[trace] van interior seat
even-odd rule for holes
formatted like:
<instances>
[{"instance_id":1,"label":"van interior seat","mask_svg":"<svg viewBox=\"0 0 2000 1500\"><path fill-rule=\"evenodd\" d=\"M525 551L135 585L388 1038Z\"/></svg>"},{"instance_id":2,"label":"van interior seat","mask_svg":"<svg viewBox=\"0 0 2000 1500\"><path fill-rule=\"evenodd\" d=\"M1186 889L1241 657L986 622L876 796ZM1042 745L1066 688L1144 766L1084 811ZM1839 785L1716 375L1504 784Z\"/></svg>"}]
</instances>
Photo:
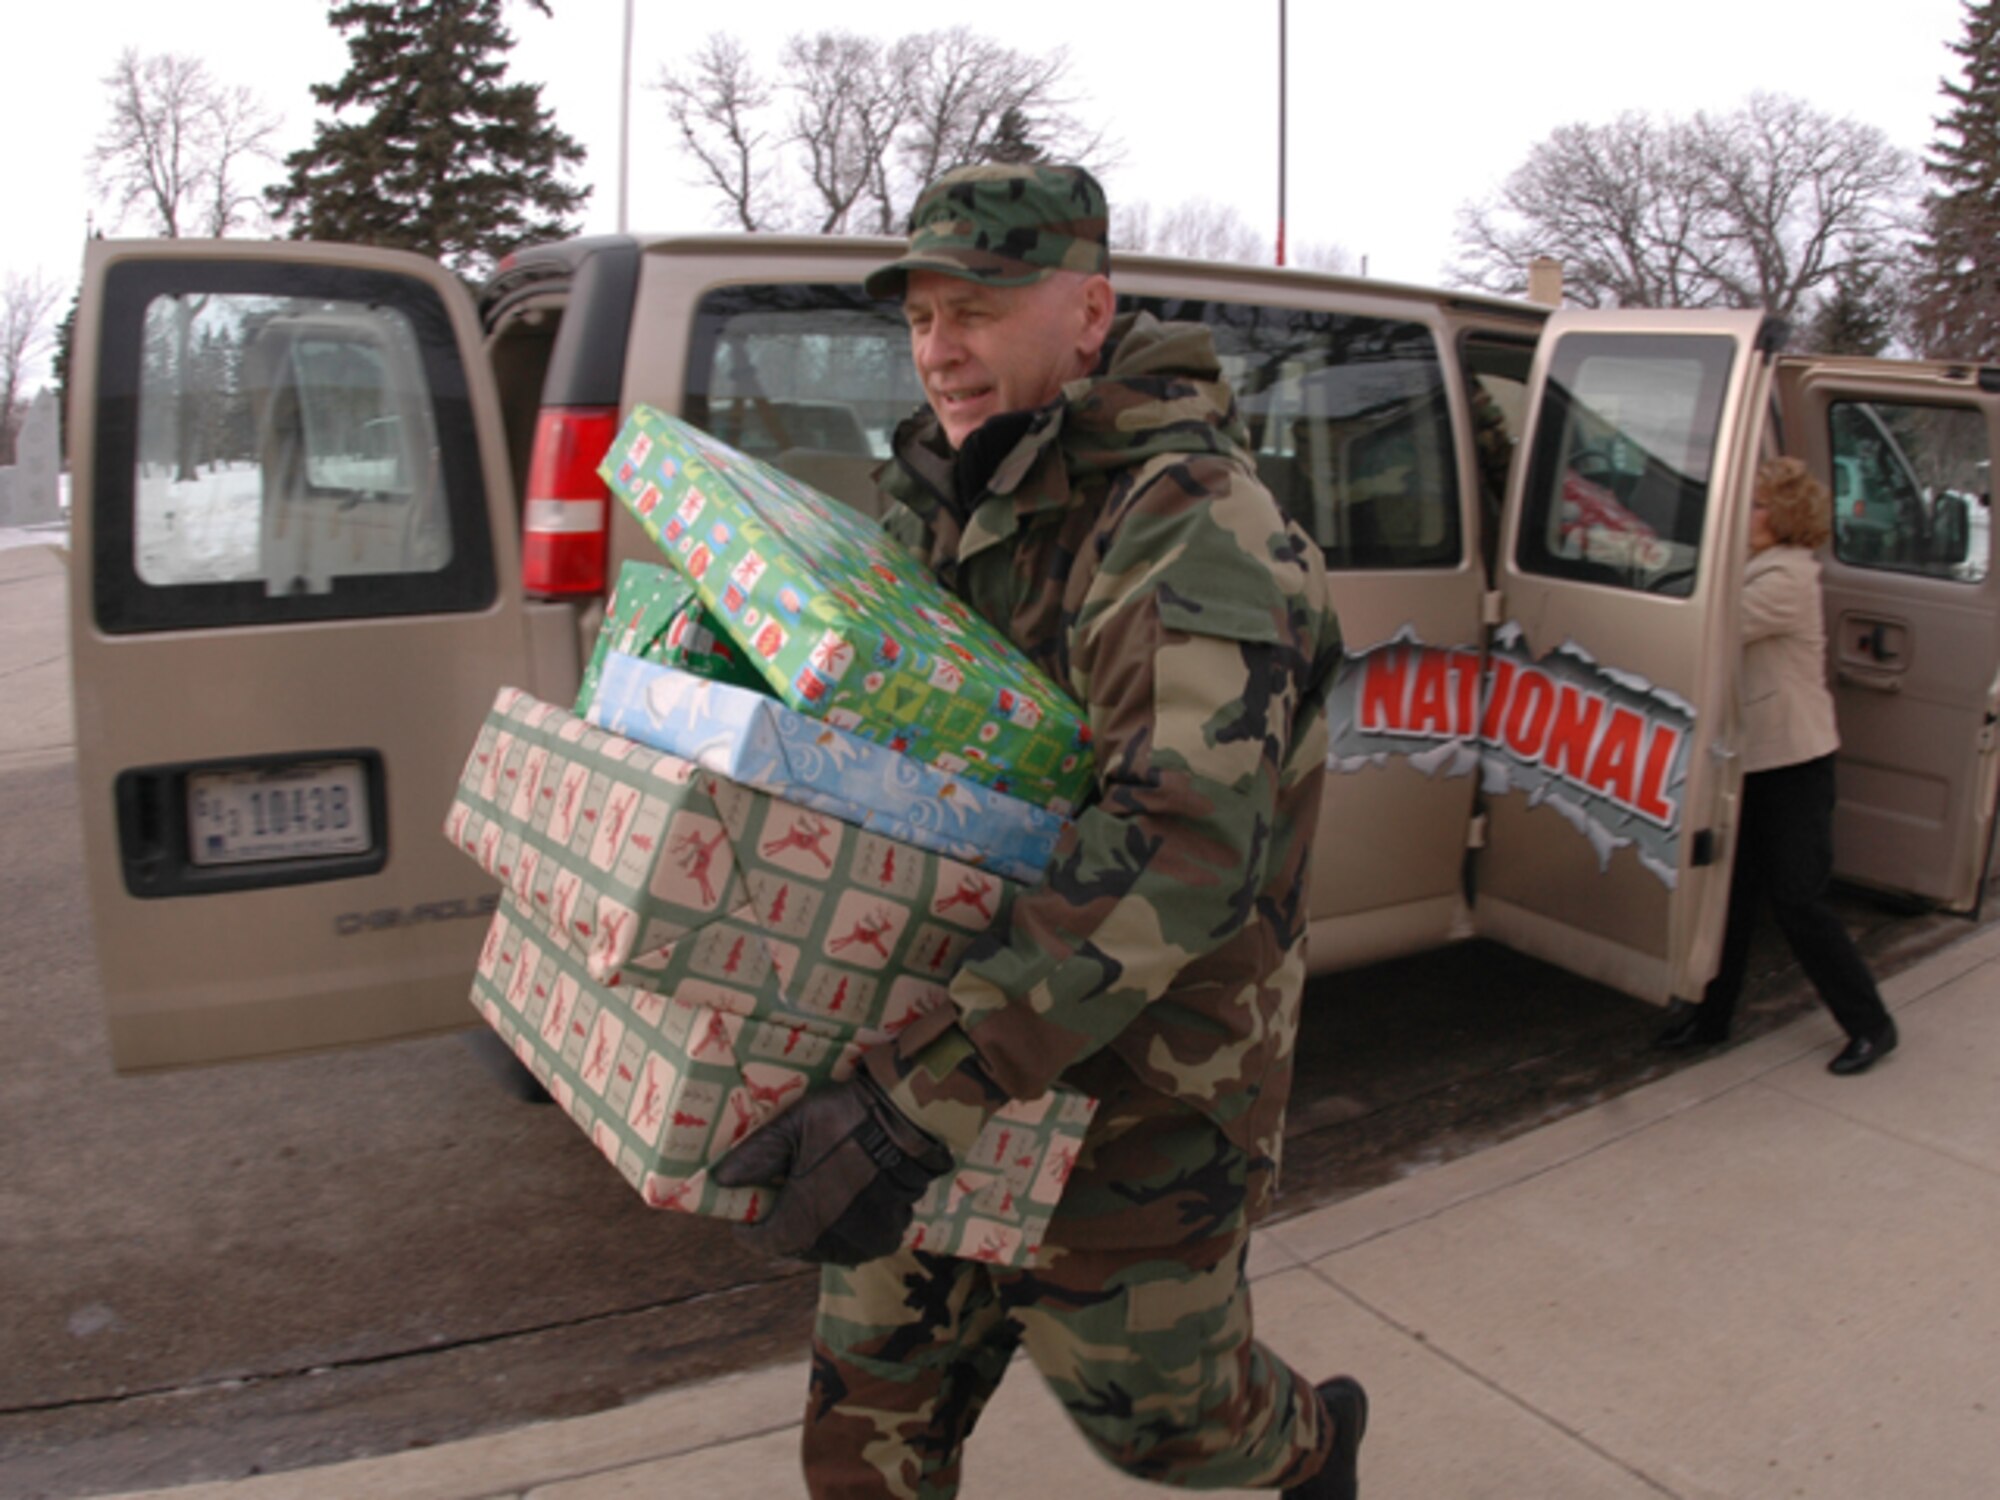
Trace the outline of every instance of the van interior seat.
<instances>
[{"instance_id":1,"label":"van interior seat","mask_svg":"<svg viewBox=\"0 0 2000 1500\"><path fill-rule=\"evenodd\" d=\"M840 402L779 400L753 396L732 396L711 398L699 423L738 450L763 458L792 449L864 455L871 451L862 424L853 409Z\"/></svg>"},{"instance_id":2,"label":"van interior seat","mask_svg":"<svg viewBox=\"0 0 2000 1500\"><path fill-rule=\"evenodd\" d=\"M874 477L882 462L870 454L802 447L784 449L771 460L775 467L817 490L836 498L863 515L878 520L887 508L888 498L877 486Z\"/></svg>"}]
</instances>

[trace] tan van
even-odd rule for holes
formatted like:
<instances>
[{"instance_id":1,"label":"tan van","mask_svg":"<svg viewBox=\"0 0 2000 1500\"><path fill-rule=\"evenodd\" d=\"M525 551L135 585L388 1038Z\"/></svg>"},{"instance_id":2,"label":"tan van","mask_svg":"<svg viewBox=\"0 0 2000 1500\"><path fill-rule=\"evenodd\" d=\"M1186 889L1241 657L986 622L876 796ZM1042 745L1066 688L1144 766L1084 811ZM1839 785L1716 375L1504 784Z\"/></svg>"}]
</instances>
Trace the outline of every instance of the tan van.
<instances>
[{"instance_id":1,"label":"tan van","mask_svg":"<svg viewBox=\"0 0 2000 1500\"><path fill-rule=\"evenodd\" d=\"M261 1055L459 1027L492 889L438 832L458 769L498 686L569 700L619 561L650 549L593 475L621 415L639 401L678 413L871 513L892 427L921 399L898 309L867 300L858 282L893 246L868 240L602 237L542 247L511 259L478 298L443 268L408 254L303 243L92 243L73 354L72 650L86 852L114 1058L122 1069ZM1333 777L1311 897L1314 967L1327 971L1481 934L1652 1001L1696 994L1717 960L1737 791L1734 616L1754 464L1779 448L1802 455L1840 499L1824 580L1841 729L1839 875L1957 911L1975 907L1989 862L2000 694L2000 597L1986 520L2000 371L1779 356L1768 320L1742 311L1557 313L1529 304L1327 276L1129 256L1116 269L1125 300L1212 326L1271 489L1327 549L1350 659L1333 706Z\"/></svg>"}]
</instances>

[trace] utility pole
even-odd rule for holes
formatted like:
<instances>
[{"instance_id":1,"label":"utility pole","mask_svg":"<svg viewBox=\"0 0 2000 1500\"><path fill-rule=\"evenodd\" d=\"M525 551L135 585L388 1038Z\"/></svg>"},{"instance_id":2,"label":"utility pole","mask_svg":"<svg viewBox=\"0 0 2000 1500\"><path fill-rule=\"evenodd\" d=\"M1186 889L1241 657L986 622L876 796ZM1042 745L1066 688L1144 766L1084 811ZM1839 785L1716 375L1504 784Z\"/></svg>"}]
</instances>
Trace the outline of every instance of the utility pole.
<instances>
[{"instance_id":1,"label":"utility pole","mask_svg":"<svg viewBox=\"0 0 2000 1500\"><path fill-rule=\"evenodd\" d=\"M1286 181L1287 75L1286 56L1287 0L1278 0L1279 36L1278 63L1278 205L1276 241L1276 265L1283 268L1286 263Z\"/></svg>"},{"instance_id":2,"label":"utility pole","mask_svg":"<svg viewBox=\"0 0 2000 1500\"><path fill-rule=\"evenodd\" d=\"M630 114L631 75L633 46L634 0L625 0L619 126L617 231L621 234L628 232L628 217Z\"/></svg>"}]
</instances>

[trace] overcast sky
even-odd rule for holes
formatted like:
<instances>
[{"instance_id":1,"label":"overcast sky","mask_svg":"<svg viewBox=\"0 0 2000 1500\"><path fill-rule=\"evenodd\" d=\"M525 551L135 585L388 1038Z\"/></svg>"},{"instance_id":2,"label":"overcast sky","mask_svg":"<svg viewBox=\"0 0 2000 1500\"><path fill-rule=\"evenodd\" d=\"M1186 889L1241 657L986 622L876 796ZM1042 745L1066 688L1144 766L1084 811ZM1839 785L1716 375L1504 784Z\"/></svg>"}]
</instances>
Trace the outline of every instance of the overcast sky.
<instances>
[{"instance_id":1,"label":"overcast sky","mask_svg":"<svg viewBox=\"0 0 2000 1500\"><path fill-rule=\"evenodd\" d=\"M1914 152L1931 143L1943 77L1959 75L1946 45L1963 34L1961 0L1666 0L1638 7L1605 0L1288 0L1288 243L1337 243L1379 277L1432 284L1443 280L1458 207L1493 192L1536 142L1562 123L1608 121L1626 109L1666 116L1735 108L1758 88L1798 96L1827 113L1871 123ZM839 27L883 38L958 23L1023 51L1067 50L1080 113L1122 144L1122 163L1104 175L1113 203L1143 201L1161 210L1195 197L1231 205L1268 238L1277 222L1279 0L1239 0L1223 6L1093 5L1072 0L1015 0L974 10L902 0L749 0L711 8L670 0L635 0L629 220L637 230L706 229L718 223L671 134L655 79L701 40L711 16L770 60L793 31ZM105 77L122 49L198 55L219 82L251 86L283 118L286 149L309 140L315 111L308 89L346 71L346 40L327 26L324 0L53 0L18 34L0 101L0 201L8 205L0 240L0 270L42 273L72 288L88 223L117 232L88 184L87 153L107 120ZM589 149L587 231L617 227L619 83L626 0L553 0L554 18L510 4L513 78L544 84L543 104Z\"/></svg>"}]
</instances>

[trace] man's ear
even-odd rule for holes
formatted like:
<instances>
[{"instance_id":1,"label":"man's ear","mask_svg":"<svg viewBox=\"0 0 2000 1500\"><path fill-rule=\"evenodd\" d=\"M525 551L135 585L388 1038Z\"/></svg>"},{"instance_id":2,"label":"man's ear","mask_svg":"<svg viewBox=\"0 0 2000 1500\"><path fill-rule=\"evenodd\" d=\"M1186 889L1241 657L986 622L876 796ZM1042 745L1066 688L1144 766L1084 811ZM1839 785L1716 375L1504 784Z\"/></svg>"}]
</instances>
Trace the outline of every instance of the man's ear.
<instances>
[{"instance_id":1,"label":"man's ear","mask_svg":"<svg viewBox=\"0 0 2000 1500\"><path fill-rule=\"evenodd\" d=\"M1079 331L1077 351L1086 369L1094 368L1110 330L1116 311L1115 293L1108 277L1099 274L1088 277L1081 290L1082 316Z\"/></svg>"}]
</instances>

